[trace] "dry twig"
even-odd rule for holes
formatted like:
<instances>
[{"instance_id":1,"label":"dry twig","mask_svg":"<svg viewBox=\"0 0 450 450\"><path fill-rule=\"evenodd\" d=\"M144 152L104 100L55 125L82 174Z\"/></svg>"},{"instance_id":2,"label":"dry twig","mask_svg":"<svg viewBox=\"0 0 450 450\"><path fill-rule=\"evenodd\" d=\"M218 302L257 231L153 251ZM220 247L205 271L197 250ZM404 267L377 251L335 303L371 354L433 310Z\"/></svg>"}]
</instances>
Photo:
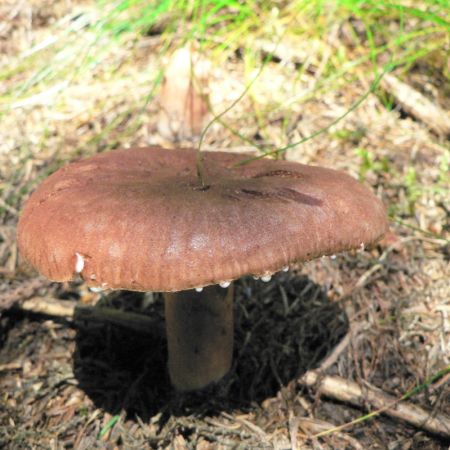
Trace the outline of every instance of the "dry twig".
<instances>
[{"instance_id":1,"label":"dry twig","mask_svg":"<svg viewBox=\"0 0 450 450\"><path fill-rule=\"evenodd\" d=\"M308 371L304 376L299 379L299 383L304 386L315 387L322 395L360 407L368 404L377 409L376 413L383 413L395 418L400 419L418 428L449 438L450 436L450 417L444 414L436 413L433 417L432 413L418 406L395 398L374 387L367 386L363 389L356 383L337 376L324 376L318 371ZM344 427L351 424L345 424Z\"/></svg>"},{"instance_id":2,"label":"dry twig","mask_svg":"<svg viewBox=\"0 0 450 450\"><path fill-rule=\"evenodd\" d=\"M385 74L382 80L382 87L393 96L401 107L410 115L424 123L437 133L446 135L450 135L450 117L448 113L432 102L419 92L407 84L401 81L392 74Z\"/></svg>"},{"instance_id":3,"label":"dry twig","mask_svg":"<svg viewBox=\"0 0 450 450\"><path fill-rule=\"evenodd\" d=\"M65 300L63 301L51 298L39 297L34 297L23 302L19 306L22 310L35 313L64 318L69 320L80 321L87 321L113 324L146 334L161 335L163 331L160 323L145 315L128 312L106 307L96 307L81 305L76 302Z\"/></svg>"}]
</instances>

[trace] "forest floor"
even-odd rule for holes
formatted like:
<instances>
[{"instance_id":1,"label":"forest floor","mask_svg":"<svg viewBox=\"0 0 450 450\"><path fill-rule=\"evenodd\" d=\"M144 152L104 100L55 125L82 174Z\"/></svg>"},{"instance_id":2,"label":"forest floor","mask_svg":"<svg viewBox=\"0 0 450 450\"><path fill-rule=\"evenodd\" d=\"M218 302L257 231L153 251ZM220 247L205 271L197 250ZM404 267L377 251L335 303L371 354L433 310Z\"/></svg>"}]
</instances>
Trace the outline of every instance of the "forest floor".
<instances>
[{"instance_id":1,"label":"forest floor","mask_svg":"<svg viewBox=\"0 0 450 450\"><path fill-rule=\"evenodd\" d=\"M64 163L112 148L150 145L194 145L188 142L173 143L158 134L161 75L172 51L182 45L187 33L177 32L171 15L165 12L145 33L126 30L113 37L98 32L102 11L95 2L53 0L20 2L5 0L0 9L0 109L0 447L7 449L309 449L446 449L450 444L450 183L450 71L448 39L435 16L404 18L402 33L412 33L415 50L378 83L383 64L389 62L385 37L364 33L366 15L328 16L322 34L302 30L316 18L310 10L296 18L289 5L283 10L264 10L267 29L260 36L246 29L211 35L202 56L212 61L208 87L211 106L216 115L235 103L204 135L203 149L247 151L281 148L303 140L280 155L294 161L340 169L361 180L383 200L390 217L390 233L375 247L319 259L277 275L267 284L247 278L236 281L234 362L231 372L217 385L197 394L176 394L168 380L163 305L159 294L124 292L91 293L81 281L61 284L44 280L20 258L14 235L22 206L38 183ZM38 312L26 304L44 304L54 299L70 313ZM389 16L384 26L394 36L401 22ZM271 34L288 27L301 30L270 41ZM115 317L92 313L95 308L119 311ZM425 413L425 419L412 424L414 407ZM151 321L153 328L133 327L133 320ZM341 396L348 385L358 388L348 397ZM416 95L424 101L408 105L408 97ZM75 303L91 311L91 317L76 308ZM326 391L325 382L337 382ZM440 120L431 118L435 107Z\"/></svg>"}]
</instances>

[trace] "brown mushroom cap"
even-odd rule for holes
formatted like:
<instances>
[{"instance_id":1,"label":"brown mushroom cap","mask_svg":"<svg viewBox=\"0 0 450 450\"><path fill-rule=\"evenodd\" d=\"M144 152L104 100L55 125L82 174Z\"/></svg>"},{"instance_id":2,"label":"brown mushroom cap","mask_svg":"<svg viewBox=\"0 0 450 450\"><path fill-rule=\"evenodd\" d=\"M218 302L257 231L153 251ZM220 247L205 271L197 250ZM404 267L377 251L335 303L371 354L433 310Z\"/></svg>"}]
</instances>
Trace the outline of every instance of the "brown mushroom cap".
<instances>
[{"instance_id":1,"label":"brown mushroom cap","mask_svg":"<svg viewBox=\"0 0 450 450\"><path fill-rule=\"evenodd\" d=\"M196 154L194 150L166 150L159 148L136 148L103 153L64 167L46 179L28 200L18 225L18 242L21 253L42 274L55 281L72 280L79 272L90 286L146 291L179 291L235 279L247 274L261 275L274 272L292 263L359 247L377 241L387 231L387 220L383 205L367 188L342 172L290 162L263 159L238 167L232 166L243 159L243 155L220 152L205 152L204 160L207 185L201 188L196 173Z\"/></svg>"}]
</instances>

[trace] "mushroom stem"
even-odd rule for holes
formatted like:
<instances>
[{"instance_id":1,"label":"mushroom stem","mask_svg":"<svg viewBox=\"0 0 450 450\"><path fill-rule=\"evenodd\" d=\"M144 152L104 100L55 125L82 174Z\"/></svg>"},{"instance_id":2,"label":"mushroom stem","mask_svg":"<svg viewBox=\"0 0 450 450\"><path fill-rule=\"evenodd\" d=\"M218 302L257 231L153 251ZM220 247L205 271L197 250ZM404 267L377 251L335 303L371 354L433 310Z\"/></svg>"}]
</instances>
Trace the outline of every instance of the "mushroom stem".
<instances>
[{"instance_id":1,"label":"mushroom stem","mask_svg":"<svg viewBox=\"0 0 450 450\"><path fill-rule=\"evenodd\" d=\"M232 284L227 290L216 285L203 288L202 293L191 290L164 294L165 302L166 328L168 347L168 360L169 372L172 383L178 391L190 391L202 388L221 379L229 370L232 362L233 340L233 288Z\"/></svg>"}]
</instances>

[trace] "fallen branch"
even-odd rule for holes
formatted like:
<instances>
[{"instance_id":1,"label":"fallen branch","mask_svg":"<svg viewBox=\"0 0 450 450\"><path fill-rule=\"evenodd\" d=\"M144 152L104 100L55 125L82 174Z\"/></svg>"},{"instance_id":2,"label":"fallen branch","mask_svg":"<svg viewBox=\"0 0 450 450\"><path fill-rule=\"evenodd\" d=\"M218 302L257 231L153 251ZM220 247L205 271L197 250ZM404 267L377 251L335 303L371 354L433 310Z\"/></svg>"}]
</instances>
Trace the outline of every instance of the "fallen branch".
<instances>
[{"instance_id":1,"label":"fallen branch","mask_svg":"<svg viewBox=\"0 0 450 450\"><path fill-rule=\"evenodd\" d=\"M447 111L442 110L441 108L433 103L422 94L407 84L401 81L391 74L385 74L381 82L384 89L393 96L399 105L410 115L424 123L439 134L450 135L450 117Z\"/></svg>"},{"instance_id":2,"label":"fallen branch","mask_svg":"<svg viewBox=\"0 0 450 450\"><path fill-rule=\"evenodd\" d=\"M386 414L394 418L402 420L416 427L438 435L450 438L450 417L444 414L438 413L434 414L416 405L411 404L402 400L409 397L408 393L399 400L374 387L365 386L363 390L357 383L335 376L324 376L318 371L309 371L297 381L300 385L316 388L320 394L341 401L346 402L358 407L363 407L369 405L377 410L372 412L364 417L338 427L319 433L322 436L342 429L382 413Z\"/></svg>"},{"instance_id":3,"label":"fallen branch","mask_svg":"<svg viewBox=\"0 0 450 450\"><path fill-rule=\"evenodd\" d=\"M135 313L118 310L113 308L82 305L74 301L64 300L42 297L34 297L30 299L23 301L18 307L24 311L42 314L49 316L64 318L76 322L88 321L92 322L107 323L123 327L137 332L154 335L163 335L164 331L159 321L144 315Z\"/></svg>"}]
</instances>

